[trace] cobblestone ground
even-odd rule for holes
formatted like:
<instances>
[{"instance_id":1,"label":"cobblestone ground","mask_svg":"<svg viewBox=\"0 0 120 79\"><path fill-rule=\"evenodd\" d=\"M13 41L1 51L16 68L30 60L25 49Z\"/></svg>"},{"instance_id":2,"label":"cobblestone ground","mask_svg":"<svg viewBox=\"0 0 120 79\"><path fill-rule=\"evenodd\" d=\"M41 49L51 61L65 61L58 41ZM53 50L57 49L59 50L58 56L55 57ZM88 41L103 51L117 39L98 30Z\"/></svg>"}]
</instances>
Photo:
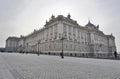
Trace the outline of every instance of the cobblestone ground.
<instances>
[{"instance_id":1,"label":"cobblestone ground","mask_svg":"<svg viewBox=\"0 0 120 79\"><path fill-rule=\"evenodd\" d=\"M0 79L120 79L120 60L112 60L98 59L82 58L66 57L63 59L62 59L58 56L52 56L44 55L36 56L38 55L29 54L7 53L0 53Z\"/></svg>"}]
</instances>

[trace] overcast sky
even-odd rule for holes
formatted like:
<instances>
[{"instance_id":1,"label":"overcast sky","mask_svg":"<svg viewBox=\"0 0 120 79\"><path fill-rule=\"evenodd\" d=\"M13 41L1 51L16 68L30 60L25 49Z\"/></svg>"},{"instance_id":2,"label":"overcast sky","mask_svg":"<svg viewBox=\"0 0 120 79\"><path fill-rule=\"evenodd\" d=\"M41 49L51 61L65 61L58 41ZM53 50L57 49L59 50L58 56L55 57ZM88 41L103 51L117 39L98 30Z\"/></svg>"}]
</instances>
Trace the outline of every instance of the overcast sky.
<instances>
[{"instance_id":1,"label":"overcast sky","mask_svg":"<svg viewBox=\"0 0 120 79\"><path fill-rule=\"evenodd\" d=\"M5 40L6 40L8 36L15 36L26 35L32 32L33 32L34 29L39 29L43 27L47 19L48 20L51 16L52 14L56 16L58 15L62 15L67 16L68 13L70 13L72 19L77 20L77 21L79 24L84 26L85 25L88 23L88 18L90 18L91 22L95 24L95 25L99 24L100 26L100 30L101 30L106 34L111 34L111 33L115 36L116 40L116 42L117 50L120 51L120 39L119 35L120 35L119 31L120 27L120 0L0 0L0 47L4 47L5 45Z\"/></svg>"}]
</instances>

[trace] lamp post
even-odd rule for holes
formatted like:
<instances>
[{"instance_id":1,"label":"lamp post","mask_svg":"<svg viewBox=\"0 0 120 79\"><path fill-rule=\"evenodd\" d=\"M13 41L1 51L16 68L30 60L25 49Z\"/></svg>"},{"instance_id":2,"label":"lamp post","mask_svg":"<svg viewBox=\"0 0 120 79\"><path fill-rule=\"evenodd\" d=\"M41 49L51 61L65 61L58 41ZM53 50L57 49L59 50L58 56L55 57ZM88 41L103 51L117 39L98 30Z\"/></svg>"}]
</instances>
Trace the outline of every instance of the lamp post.
<instances>
[{"instance_id":1,"label":"lamp post","mask_svg":"<svg viewBox=\"0 0 120 79\"><path fill-rule=\"evenodd\" d=\"M38 57L39 55L39 49L40 39L38 42Z\"/></svg>"},{"instance_id":2,"label":"lamp post","mask_svg":"<svg viewBox=\"0 0 120 79\"><path fill-rule=\"evenodd\" d=\"M64 58L63 49L63 40L66 38L63 37L63 33L62 35L62 39L61 37L62 43L62 52L60 53L62 60Z\"/></svg>"},{"instance_id":3,"label":"lamp post","mask_svg":"<svg viewBox=\"0 0 120 79\"><path fill-rule=\"evenodd\" d=\"M27 48L26 53L28 53L28 42L27 44Z\"/></svg>"}]
</instances>

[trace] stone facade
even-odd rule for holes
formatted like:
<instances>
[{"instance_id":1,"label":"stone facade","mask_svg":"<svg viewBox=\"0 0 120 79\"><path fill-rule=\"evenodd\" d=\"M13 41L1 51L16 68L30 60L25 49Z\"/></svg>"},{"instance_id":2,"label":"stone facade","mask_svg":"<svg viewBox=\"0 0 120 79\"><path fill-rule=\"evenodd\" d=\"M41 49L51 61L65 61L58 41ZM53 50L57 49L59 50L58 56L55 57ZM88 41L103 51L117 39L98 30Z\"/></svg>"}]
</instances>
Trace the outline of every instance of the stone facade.
<instances>
[{"instance_id":1,"label":"stone facade","mask_svg":"<svg viewBox=\"0 0 120 79\"><path fill-rule=\"evenodd\" d=\"M76 20L71 19L71 17L69 13L67 17L62 16L64 15L59 15L56 17L52 15L48 22L47 20L46 23L43 28L38 30L34 30L34 32L26 36L22 37L20 37L18 42L17 43L17 48L16 50L24 52L41 53L52 53L59 54L62 50L62 40L60 39L64 38L63 42L63 46L64 54L69 54L67 55L73 54L78 55L82 53L87 54L112 54L115 50L116 52L115 38L112 34L110 35L106 35L101 31L99 29L99 25L97 25L97 26L91 23L90 21L84 26L79 25ZM8 42L6 40L6 48Z\"/></svg>"},{"instance_id":2,"label":"stone facade","mask_svg":"<svg viewBox=\"0 0 120 79\"><path fill-rule=\"evenodd\" d=\"M6 41L6 45L5 50L9 52L16 52L17 51L19 38L15 37L8 37Z\"/></svg>"}]
</instances>

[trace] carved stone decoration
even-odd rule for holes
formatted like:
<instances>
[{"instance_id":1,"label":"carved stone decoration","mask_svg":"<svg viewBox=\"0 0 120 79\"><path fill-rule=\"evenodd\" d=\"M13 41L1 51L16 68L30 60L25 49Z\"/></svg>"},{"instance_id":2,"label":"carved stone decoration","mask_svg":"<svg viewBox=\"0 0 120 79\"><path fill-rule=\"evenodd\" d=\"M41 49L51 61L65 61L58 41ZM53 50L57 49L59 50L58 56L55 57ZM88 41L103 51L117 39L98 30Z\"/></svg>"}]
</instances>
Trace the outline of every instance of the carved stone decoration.
<instances>
[{"instance_id":1,"label":"carved stone decoration","mask_svg":"<svg viewBox=\"0 0 120 79\"><path fill-rule=\"evenodd\" d=\"M70 13L68 13L67 18L70 19L71 17Z\"/></svg>"},{"instance_id":2,"label":"carved stone decoration","mask_svg":"<svg viewBox=\"0 0 120 79\"><path fill-rule=\"evenodd\" d=\"M51 19L55 19L55 16L53 15L52 14Z\"/></svg>"},{"instance_id":3,"label":"carved stone decoration","mask_svg":"<svg viewBox=\"0 0 120 79\"><path fill-rule=\"evenodd\" d=\"M57 19L59 20L63 20L63 15L58 15Z\"/></svg>"},{"instance_id":4,"label":"carved stone decoration","mask_svg":"<svg viewBox=\"0 0 120 79\"><path fill-rule=\"evenodd\" d=\"M97 25L97 29L99 29L99 25Z\"/></svg>"}]
</instances>

